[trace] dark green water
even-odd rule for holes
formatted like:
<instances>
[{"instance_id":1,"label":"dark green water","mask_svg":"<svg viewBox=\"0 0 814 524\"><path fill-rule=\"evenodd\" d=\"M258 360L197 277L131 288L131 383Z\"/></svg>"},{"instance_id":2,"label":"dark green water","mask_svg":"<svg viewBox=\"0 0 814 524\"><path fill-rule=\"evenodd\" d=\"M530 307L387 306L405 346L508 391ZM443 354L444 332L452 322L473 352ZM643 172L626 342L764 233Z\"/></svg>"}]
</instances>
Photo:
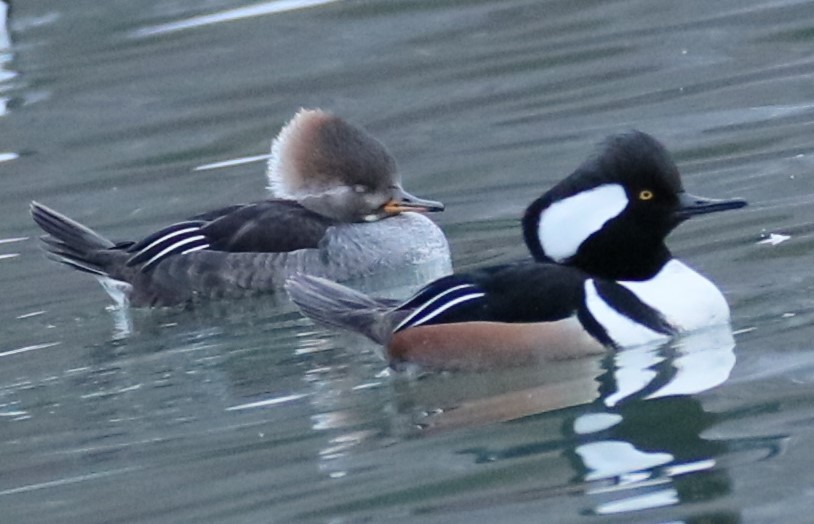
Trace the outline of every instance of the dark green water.
<instances>
[{"instance_id":1,"label":"dark green water","mask_svg":"<svg viewBox=\"0 0 814 524\"><path fill-rule=\"evenodd\" d=\"M11 46L0 51L0 520L11 522L609 522L810 522L810 487L814 482L814 132L814 1L717 1L327 1L292 11L297 2L199 0L16 1L9 30ZM669 242L675 253L718 283L732 305L734 344L725 331L674 345L520 370L410 378L386 376L371 343L312 327L283 297L214 305L192 312L134 312L127 325L95 281L48 262L37 247L37 231L26 213L29 200L39 200L115 238L133 237L206 209L256 198L265 191L262 160L212 170L197 167L267 154L270 139L300 106L327 108L365 127L390 147L411 191L448 204L438 221L447 233L457 269L524 257L517 219L529 201L576 166L606 134L635 127L657 136L674 152L690 191L709 196L739 196L751 201L747 209L689 222ZM771 233L790 237L773 246Z\"/></svg>"}]
</instances>

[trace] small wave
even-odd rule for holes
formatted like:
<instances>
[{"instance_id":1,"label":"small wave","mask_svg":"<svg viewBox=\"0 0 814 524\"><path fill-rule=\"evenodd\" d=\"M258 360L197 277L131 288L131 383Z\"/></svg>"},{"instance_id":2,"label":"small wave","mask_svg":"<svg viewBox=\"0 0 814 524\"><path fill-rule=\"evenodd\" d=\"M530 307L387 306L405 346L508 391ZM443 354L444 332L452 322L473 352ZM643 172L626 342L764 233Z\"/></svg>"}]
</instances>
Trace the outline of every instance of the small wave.
<instances>
[{"instance_id":1,"label":"small wave","mask_svg":"<svg viewBox=\"0 0 814 524\"><path fill-rule=\"evenodd\" d=\"M259 16L274 14L307 8L336 2L339 0L276 0L255 5L222 11L206 15L197 16L174 22L145 27L133 32L132 36L136 38L145 38L220 23Z\"/></svg>"}]
</instances>

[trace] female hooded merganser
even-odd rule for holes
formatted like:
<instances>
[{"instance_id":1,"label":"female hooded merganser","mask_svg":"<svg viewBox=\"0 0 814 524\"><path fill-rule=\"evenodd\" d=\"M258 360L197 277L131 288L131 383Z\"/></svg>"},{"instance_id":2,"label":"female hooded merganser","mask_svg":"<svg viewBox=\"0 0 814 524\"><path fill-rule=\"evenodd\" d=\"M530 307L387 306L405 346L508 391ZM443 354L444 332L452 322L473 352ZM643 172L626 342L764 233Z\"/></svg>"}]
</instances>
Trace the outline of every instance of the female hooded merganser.
<instances>
[{"instance_id":1,"label":"female hooded merganser","mask_svg":"<svg viewBox=\"0 0 814 524\"><path fill-rule=\"evenodd\" d=\"M112 242L88 228L34 201L30 210L35 221L48 235L42 237L46 248L55 260L96 276L115 299L123 298L133 306L167 306L202 298L238 296L253 292L268 292L280 287L288 276L299 272L343 280L430 260L449 259L449 249L442 231L429 219L413 211L442 211L442 203L416 198L402 188L395 161L382 144L362 130L333 115L319 110L302 110L283 128L273 143L269 169L270 186L276 198L216 209L172 225L135 242Z\"/></svg>"},{"instance_id":2,"label":"female hooded merganser","mask_svg":"<svg viewBox=\"0 0 814 524\"><path fill-rule=\"evenodd\" d=\"M356 331L385 346L392 367L413 363L425 368L466 369L525 364L546 359L572 357L662 340L682 332L729 322L729 308L721 292L707 279L673 257L663 241L672 229L691 216L744 207L744 200L713 200L686 194L679 173L665 148L649 135L636 131L609 138L600 153L528 206L522 223L525 239L536 261L491 267L461 274L454 274L432 282L404 303L371 298L333 282L303 275L293 276L285 285L290 296L306 315L321 323Z\"/></svg>"}]
</instances>

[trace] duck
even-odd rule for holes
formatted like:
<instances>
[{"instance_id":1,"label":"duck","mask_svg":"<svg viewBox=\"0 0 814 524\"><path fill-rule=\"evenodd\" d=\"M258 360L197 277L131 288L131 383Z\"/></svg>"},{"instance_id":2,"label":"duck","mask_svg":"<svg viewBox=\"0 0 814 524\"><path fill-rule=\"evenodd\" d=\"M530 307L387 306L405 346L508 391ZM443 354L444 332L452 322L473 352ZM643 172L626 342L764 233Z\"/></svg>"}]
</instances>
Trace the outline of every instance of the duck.
<instances>
[{"instance_id":1,"label":"duck","mask_svg":"<svg viewBox=\"0 0 814 524\"><path fill-rule=\"evenodd\" d=\"M162 307L280 290L287 276L300 272L343 281L434 259L449 261L449 246L441 229L422 213L443 211L443 203L417 197L404 190L396 162L384 145L366 131L325 110L302 109L284 126L273 141L267 170L272 197L204 212L172 224L135 241L113 241L35 200L29 207L34 221L46 234L40 238L50 258L97 278L116 301L134 307Z\"/></svg>"},{"instance_id":2,"label":"duck","mask_svg":"<svg viewBox=\"0 0 814 524\"><path fill-rule=\"evenodd\" d=\"M658 140L643 132L635 130L608 137L596 154L528 206L521 221L524 238L533 259L452 274L433 281L405 301L374 298L327 279L306 275L293 275L286 283L287 293L303 314L317 323L358 333L376 342L392 369L473 370L532 364L556 359L573 358L667 340L680 334L730 322L729 306L720 290L708 279L672 255L664 240L675 227L692 217L745 207L744 199L713 199L687 194L672 156Z\"/></svg>"}]
</instances>

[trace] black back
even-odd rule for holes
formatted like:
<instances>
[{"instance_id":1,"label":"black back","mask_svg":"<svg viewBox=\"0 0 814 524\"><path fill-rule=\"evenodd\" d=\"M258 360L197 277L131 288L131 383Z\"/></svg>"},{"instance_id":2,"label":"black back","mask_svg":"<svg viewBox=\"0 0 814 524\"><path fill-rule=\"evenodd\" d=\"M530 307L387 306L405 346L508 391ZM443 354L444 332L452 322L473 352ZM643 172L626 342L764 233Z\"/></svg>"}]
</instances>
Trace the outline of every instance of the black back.
<instances>
[{"instance_id":1,"label":"black back","mask_svg":"<svg viewBox=\"0 0 814 524\"><path fill-rule=\"evenodd\" d=\"M316 248L328 228L337 222L304 208L295 201L274 199L238 206L232 206L200 215L194 218L210 220L201 230L210 242L211 249L234 252L286 252L308 248Z\"/></svg>"}]
</instances>

